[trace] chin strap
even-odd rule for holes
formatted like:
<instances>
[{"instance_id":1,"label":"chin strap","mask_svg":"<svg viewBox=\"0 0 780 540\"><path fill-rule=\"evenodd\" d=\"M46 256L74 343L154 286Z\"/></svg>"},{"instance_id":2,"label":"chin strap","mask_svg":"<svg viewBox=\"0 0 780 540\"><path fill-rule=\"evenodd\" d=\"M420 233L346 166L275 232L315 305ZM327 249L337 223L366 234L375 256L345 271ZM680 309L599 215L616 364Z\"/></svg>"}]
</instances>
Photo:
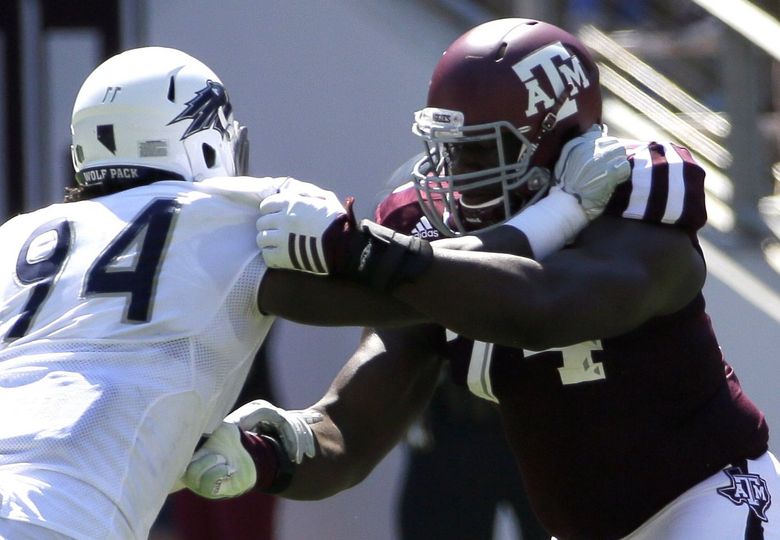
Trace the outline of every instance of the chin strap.
<instances>
[{"instance_id":1,"label":"chin strap","mask_svg":"<svg viewBox=\"0 0 780 540\"><path fill-rule=\"evenodd\" d=\"M535 147L540 143L542 138L556 127L558 120L557 116L564 104L568 101L574 90L573 84L568 83L561 94L556 99L552 107L542 121L541 128L537 133L532 143Z\"/></svg>"}]
</instances>

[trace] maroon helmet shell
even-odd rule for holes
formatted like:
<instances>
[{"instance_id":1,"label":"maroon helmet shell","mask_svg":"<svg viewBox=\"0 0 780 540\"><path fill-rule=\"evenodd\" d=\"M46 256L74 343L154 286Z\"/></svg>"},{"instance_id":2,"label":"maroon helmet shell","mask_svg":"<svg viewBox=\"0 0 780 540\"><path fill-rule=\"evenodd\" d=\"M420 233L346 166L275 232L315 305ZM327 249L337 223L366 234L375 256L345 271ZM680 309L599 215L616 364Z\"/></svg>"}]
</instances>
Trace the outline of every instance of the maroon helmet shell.
<instances>
[{"instance_id":1,"label":"maroon helmet shell","mask_svg":"<svg viewBox=\"0 0 780 540\"><path fill-rule=\"evenodd\" d=\"M571 84L576 110L563 108L558 115L558 125L542 138L530 164L552 168L565 141L586 131L595 123L600 123L602 103L597 66L582 42L571 34L551 24L529 19L510 18L491 21L480 25L462 35L445 52L436 67L430 82L427 106L463 112L466 126L507 120L518 128L528 127L527 138L531 141L538 134L547 112L551 110L567 84Z\"/></svg>"}]
</instances>

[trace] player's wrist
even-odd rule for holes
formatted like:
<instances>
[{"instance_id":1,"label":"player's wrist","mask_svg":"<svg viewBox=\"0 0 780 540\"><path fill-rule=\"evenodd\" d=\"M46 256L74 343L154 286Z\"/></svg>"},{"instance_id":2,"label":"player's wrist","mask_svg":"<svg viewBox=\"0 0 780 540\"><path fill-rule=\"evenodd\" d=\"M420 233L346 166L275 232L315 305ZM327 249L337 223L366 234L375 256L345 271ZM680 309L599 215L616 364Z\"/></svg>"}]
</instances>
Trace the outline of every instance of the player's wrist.
<instances>
[{"instance_id":1,"label":"player's wrist","mask_svg":"<svg viewBox=\"0 0 780 540\"><path fill-rule=\"evenodd\" d=\"M251 432L241 430L241 443L253 460L257 473L257 479L254 490L274 494L283 492L291 483L295 470L296 464L290 459L279 441L273 437L265 434L261 435Z\"/></svg>"},{"instance_id":2,"label":"player's wrist","mask_svg":"<svg viewBox=\"0 0 780 540\"><path fill-rule=\"evenodd\" d=\"M552 189L548 195L510 219L505 224L519 230L525 234L536 260L541 260L564 247L567 243L571 242L588 223L588 217L579 200L576 196L559 189Z\"/></svg>"},{"instance_id":3,"label":"player's wrist","mask_svg":"<svg viewBox=\"0 0 780 540\"><path fill-rule=\"evenodd\" d=\"M433 250L428 241L412 236L403 235L369 220L364 220L347 234L346 256L343 260L343 264L337 266L335 274L351 279L378 291L389 291L402 283L412 281L429 266L433 258Z\"/></svg>"}]
</instances>

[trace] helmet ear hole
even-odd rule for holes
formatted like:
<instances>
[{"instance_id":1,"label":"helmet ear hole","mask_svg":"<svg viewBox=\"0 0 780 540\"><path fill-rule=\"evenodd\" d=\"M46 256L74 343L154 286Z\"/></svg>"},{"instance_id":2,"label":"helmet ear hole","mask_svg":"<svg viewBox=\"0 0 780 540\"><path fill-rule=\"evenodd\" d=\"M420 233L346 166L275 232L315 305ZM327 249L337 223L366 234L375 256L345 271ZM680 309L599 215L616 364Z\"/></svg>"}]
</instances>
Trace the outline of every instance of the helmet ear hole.
<instances>
[{"instance_id":1,"label":"helmet ear hole","mask_svg":"<svg viewBox=\"0 0 780 540\"><path fill-rule=\"evenodd\" d=\"M506 53L508 47L508 43L503 43L499 48L495 56L495 61L497 62L502 61Z\"/></svg>"},{"instance_id":2,"label":"helmet ear hole","mask_svg":"<svg viewBox=\"0 0 780 540\"><path fill-rule=\"evenodd\" d=\"M202 151L205 163L208 168L213 168L216 163L216 151L213 147L206 143L202 143Z\"/></svg>"}]
</instances>

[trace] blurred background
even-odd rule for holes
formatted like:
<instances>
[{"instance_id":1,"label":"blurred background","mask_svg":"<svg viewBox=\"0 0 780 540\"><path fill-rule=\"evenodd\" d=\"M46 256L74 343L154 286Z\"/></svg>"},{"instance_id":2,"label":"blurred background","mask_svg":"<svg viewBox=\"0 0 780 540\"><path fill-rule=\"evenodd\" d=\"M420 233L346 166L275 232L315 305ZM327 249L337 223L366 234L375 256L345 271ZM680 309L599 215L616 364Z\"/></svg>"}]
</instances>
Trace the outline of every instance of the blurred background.
<instances>
[{"instance_id":1,"label":"blurred background","mask_svg":"<svg viewBox=\"0 0 780 540\"><path fill-rule=\"evenodd\" d=\"M249 171L256 176L292 175L356 197L358 215L369 216L391 172L423 147L410 131L412 112L424 106L428 79L442 51L466 29L490 19L511 16L538 18L557 24L578 35L599 59L605 95L605 120L614 136L671 140L688 147L707 170L709 224L702 236L711 274L706 286L709 309L727 359L735 366L747 391L765 412L772 427L780 425L780 392L776 392L780 341L780 206L776 194L780 177L780 23L780 1L658 0L316 0L1 0L0 5L0 67L4 86L0 106L0 217L6 218L62 199L64 188L72 182L69 146L70 109L81 82L99 62L118 51L145 44L180 48L207 63L225 82L239 120L249 127L252 146ZM396 537L399 480L407 450L400 446L358 487L324 502L278 502L272 536L279 540L308 538L389 540ZM267 354L267 376L279 404L297 409L317 400L358 341L359 329L310 329L282 321L277 326ZM515 519L499 508L494 538L517 538ZM157 538L184 539L167 510L155 534ZM775 452L780 451L780 426L771 435Z\"/></svg>"}]
</instances>

